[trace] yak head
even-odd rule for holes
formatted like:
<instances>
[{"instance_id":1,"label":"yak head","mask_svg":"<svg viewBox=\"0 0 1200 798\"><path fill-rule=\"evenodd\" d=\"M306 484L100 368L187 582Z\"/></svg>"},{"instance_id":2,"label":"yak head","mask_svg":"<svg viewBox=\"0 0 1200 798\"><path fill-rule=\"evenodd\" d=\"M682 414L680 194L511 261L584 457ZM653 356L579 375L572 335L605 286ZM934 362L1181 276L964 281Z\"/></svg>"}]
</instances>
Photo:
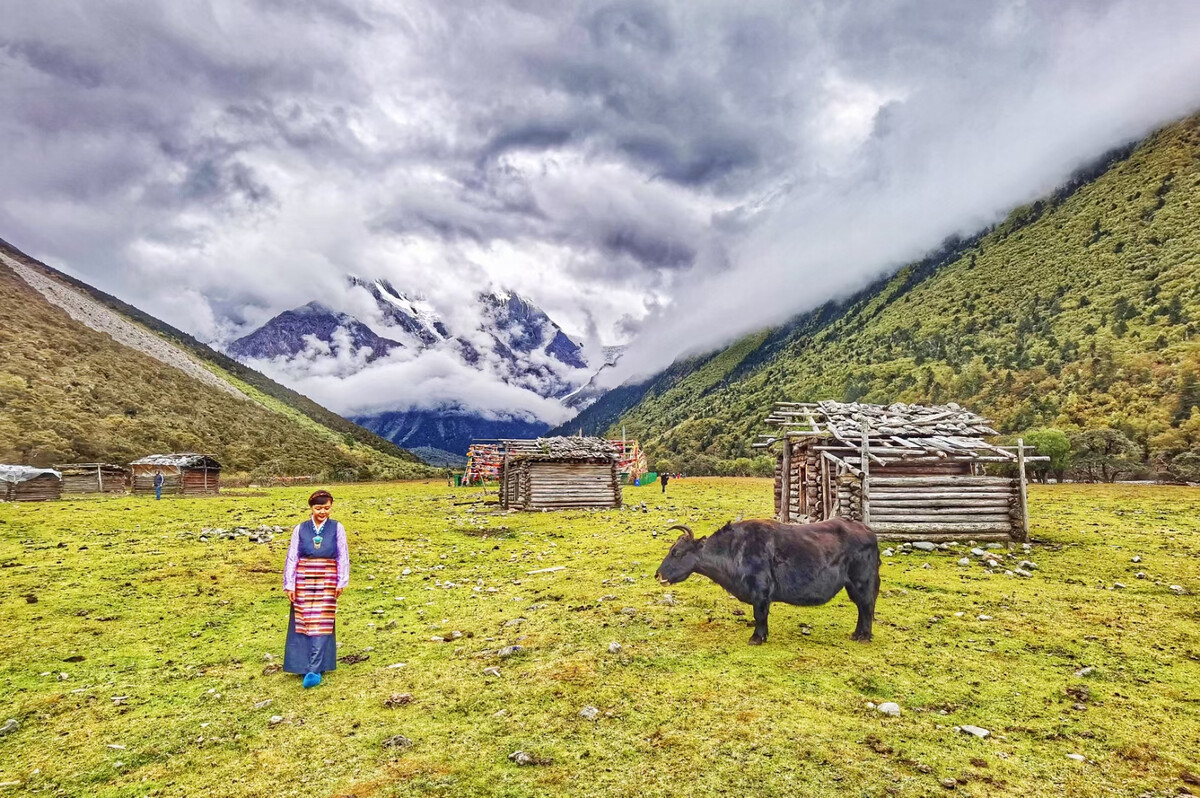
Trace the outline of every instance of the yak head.
<instances>
[{"instance_id":1,"label":"yak head","mask_svg":"<svg viewBox=\"0 0 1200 798\"><path fill-rule=\"evenodd\" d=\"M680 529L684 532L672 546L667 555L656 572L655 577L662 585L668 585L684 581L695 571L705 538L695 539L692 530L682 525L676 525L668 529Z\"/></svg>"}]
</instances>

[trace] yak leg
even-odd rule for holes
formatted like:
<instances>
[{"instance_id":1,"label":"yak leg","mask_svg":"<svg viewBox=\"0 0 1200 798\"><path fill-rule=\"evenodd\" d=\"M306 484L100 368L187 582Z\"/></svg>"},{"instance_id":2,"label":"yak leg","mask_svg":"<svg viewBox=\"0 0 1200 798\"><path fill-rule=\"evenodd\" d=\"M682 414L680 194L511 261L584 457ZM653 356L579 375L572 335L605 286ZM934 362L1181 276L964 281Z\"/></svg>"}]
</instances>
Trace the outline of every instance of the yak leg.
<instances>
[{"instance_id":1,"label":"yak leg","mask_svg":"<svg viewBox=\"0 0 1200 798\"><path fill-rule=\"evenodd\" d=\"M868 643L873 637L872 627L875 605L879 589L878 565L873 566L865 563L852 571L846 585L847 594L857 607L858 619L851 640Z\"/></svg>"},{"instance_id":2,"label":"yak leg","mask_svg":"<svg viewBox=\"0 0 1200 798\"><path fill-rule=\"evenodd\" d=\"M766 641L768 634L768 617L770 601L754 603L754 609L755 629L749 641L749 645L761 645Z\"/></svg>"}]
</instances>

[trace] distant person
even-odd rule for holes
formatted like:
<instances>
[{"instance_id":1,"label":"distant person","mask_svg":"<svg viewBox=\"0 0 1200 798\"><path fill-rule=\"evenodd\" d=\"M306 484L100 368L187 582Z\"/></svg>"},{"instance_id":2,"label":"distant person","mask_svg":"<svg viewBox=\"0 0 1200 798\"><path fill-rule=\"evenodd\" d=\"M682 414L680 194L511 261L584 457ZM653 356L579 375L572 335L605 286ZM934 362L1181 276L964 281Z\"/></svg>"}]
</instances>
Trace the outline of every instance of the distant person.
<instances>
[{"instance_id":1,"label":"distant person","mask_svg":"<svg viewBox=\"0 0 1200 798\"><path fill-rule=\"evenodd\" d=\"M161 500L162 489L165 481L165 478L161 470L157 470L153 481L156 498L156 500Z\"/></svg>"},{"instance_id":2,"label":"distant person","mask_svg":"<svg viewBox=\"0 0 1200 798\"><path fill-rule=\"evenodd\" d=\"M670 478L669 474L664 472L660 474L659 478L662 488L662 493L666 494L665 493L666 488Z\"/></svg>"},{"instance_id":3,"label":"distant person","mask_svg":"<svg viewBox=\"0 0 1200 798\"><path fill-rule=\"evenodd\" d=\"M349 582L349 555L345 529L339 522L330 518L333 497L327 490L318 490L309 497L310 518L294 528L285 564L283 584L291 605L283 668L287 672L303 676L302 687L309 688L322 684L322 673L336 669L335 617L337 600Z\"/></svg>"}]
</instances>

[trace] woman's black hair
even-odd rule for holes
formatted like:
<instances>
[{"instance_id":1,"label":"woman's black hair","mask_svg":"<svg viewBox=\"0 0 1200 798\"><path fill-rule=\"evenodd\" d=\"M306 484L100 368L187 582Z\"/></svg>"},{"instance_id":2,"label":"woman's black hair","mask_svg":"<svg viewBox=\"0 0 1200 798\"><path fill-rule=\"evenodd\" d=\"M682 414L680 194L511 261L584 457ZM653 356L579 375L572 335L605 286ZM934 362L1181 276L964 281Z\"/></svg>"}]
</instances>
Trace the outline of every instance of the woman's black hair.
<instances>
[{"instance_id":1,"label":"woman's black hair","mask_svg":"<svg viewBox=\"0 0 1200 798\"><path fill-rule=\"evenodd\" d=\"M329 491L322 489L311 494L308 500L309 507L321 504L332 503L333 497Z\"/></svg>"}]
</instances>

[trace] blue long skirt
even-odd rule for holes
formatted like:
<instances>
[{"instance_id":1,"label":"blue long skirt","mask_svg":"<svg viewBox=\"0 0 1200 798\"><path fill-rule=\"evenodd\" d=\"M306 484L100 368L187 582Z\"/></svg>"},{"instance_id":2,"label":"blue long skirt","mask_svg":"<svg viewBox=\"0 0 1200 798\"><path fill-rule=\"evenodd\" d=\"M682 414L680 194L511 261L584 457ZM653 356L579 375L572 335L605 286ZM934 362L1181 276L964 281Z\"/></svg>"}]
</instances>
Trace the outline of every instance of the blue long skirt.
<instances>
[{"instance_id":1,"label":"blue long skirt","mask_svg":"<svg viewBox=\"0 0 1200 798\"><path fill-rule=\"evenodd\" d=\"M309 636L298 634L295 629L295 612L294 607L290 612L283 668L285 672L302 675L310 672L321 673L336 669L336 631L331 635Z\"/></svg>"}]
</instances>

